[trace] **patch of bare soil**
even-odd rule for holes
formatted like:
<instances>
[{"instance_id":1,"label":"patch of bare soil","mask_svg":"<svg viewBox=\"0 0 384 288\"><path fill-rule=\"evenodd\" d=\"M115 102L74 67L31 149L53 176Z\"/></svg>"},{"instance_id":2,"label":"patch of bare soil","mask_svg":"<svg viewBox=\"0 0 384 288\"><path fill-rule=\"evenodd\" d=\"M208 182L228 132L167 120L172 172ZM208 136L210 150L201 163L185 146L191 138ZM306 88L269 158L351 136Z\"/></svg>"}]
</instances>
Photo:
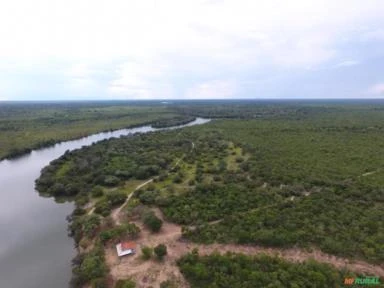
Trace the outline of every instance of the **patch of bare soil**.
<instances>
[{"instance_id":1,"label":"patch of bare soil","mask_svg":"<svg viewBox=\"0 0 384 288\"><path fill-rule=\"evenodd\" d=\"M188 251L185 247L181 246L179 240L181 236L181 227L177 225L168 222L164 222L160 233L152 233L145 227L141 221L131 221L141 228L141 232L139 237L136 241L138 245L136 254L131 256L127 256L119 259L116 254L115 246L106 248L106 260L107 264L110 268L110 273L114 280L131 278L137 283L137 287L141 288L148 287L159 287L161 282L168 280L172 280L179 287L190 287L181 274L176 264L177 259ZM155 259L146 261L141 259L141 247L146 246L154 247L160 244L164 244L167 246L168 254L161 263ZM162 214L158 209L154 209L155 213L162 219Z\"/></svg>"},{"instance_id":2,"label":"patch of bare soil","mask_svg":"<svg viewBox=\"0 0 384 288\"><path fill-rule=\"evenodd\" d=\"M141 231L140 236L137 240L138 246L136 255L118 259L114 245L106 249L106 260L107 264L110 268L110 274L114 280L132 278L137 284L138 288L159 287L161 282L171 280L177 283L177 287L190 287L179 270L176 264L177 259L197 247L200 255L206 255L216 252L224 253L228 252L241 253L248 255L266 254L279 256L289 261L296 262L302 262L309 259L313 259L319 262L330 264L339 269L346 269L356 272L376 276L384 277L384 265L375 265L362 261L354 261L327 254L315 249L311 252L295 248L289 249L268 248L257 246L253 246L229 244L223 244L201 245L181 241L181 226L164 221L162 212L158 209L154 209L157 216L163 219L163 225L160 233L152 233L139 221L132 222L140 227ZM161 243L165 244L168 250L168 254L162 262L155 260L144 261L140 258L142 246L149 246L154 247Z\"/></svg>"}]
</instances>

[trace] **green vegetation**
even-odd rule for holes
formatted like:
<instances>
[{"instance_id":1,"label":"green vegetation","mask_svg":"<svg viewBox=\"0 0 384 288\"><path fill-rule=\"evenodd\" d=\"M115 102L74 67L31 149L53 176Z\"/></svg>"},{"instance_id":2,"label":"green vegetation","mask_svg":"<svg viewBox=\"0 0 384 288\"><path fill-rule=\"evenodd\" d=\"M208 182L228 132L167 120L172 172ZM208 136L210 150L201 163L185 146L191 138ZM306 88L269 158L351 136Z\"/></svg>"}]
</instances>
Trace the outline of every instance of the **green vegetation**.
<instances>
[{"instance_id":1,"label":"green vegetation","mask_svg":"<svg viewBox=\"0 0 384 288\"><path fill-rule=\"evenodd\" d=\"M157 217L154 213L153 211L148 211L142 214L144 215L142 216L144 224L154 233L159 232L162 226L162 220Z\"/></svg>"},{"instance_id":2,"label":"green vegetation","mask_svg":"<svg viewBox=\"0 0 384 288\"><path fill-rule=\"evenodd\" d=\"M206 221L193 230L186 230L185 236L197 242L219 242L254 243L269 246L316 246L325 252L355 258L364 258L377 263L384 261L384 248L382 240L384 235L384 192L382 188L383 178L379 176L384 165L383 159L377 156L384 152L381 120L384 115L376 113L376 109L362 108L354 111L353 107L332 114L332 109L325 114L297 120L221 121L204 127L205 130L219 130L231 140L241 145L244 153L251 156L239 165L239 171L224 177L224 185L218 185L204 196L203 191L198 187L191 191L169 199L164 208L165 213L176 222L198 224L199 219ZM214 225L207 225L207 221L223 219Z\"/></svg>"},{"instance_id":3,"label":"green vegetation","mask_svg":"<svg viewBox=\"0 0 384 288\"><path fill-rule=\"evenodd\" d=\"M142 257L144 260L148 260L152 257L153 251L153 249L152 248L147 246L143 246L141 249L142 253Z\"/></svg>"},{"instance_id":4,"label":"green vegetation","mask_svg":"<svg viewBox=\"0 0 384 288\"><path fill-rule=\"evenodd\" d=\"M51 162L50 165L43 169L42 174L36 183L37 190L44 194L57 197L72 197L83 191L86 195L90 194L95 186L112 187L124 184L124 181L135 179L147 179L154 176L159 175L160 171L170 169L174 163L174 159L181 156L191 148L191 143L179 137L176 137L170 141L160 133L149 133L147 134L141 134L134 137L124 137L101 141L91 146L65 153L63 156ZM107 198L110 202L112 197L107 195ZM171 134L175 136L177 132L173 131ZM62 169L63 165L69 168Z\"/></svg>"},{"instance_id":5,"label":"green vegetation","mask_svg":"<svg viewBox=\"0 0 384 288\"><path fill-rule=\"evenodd\" d=\"M228 215L238 212L245 212L255 208L261 207L275 203L283 198L277 189L266 192L261 188L257 187L244 186L244 183L236 183L230 178L232 174L228 173L224 177L231 180L227 183L220 184L215 182L211 184L199 184L193 189L181 195L170 195L165 202L159 203L163 208L165 215L171 220L179 224L194 224L208 222L221 219Z\"/></svg>"},{"instance_id":6,"label":"green vegetation","mask_svg":"<svg viewBox=\"0 0 384 288\"><path fill-rule=\"evenodd\" d=\"M169 109L154 103L120 102L6 102L0 103L0 159L16 157L30 152L31 150L49 146L61 141L74 139L86 136L97 132L113 130L147 124L158 123L163 123L164 120L176 118L176 122L180 120L180 116Z\"/></svg>"},{"instance_id":7,"label":"green vegetation","mask_svg":"<svg viewBox=\"0 0 384 288\"><path fill-rule=\"evenodd\" d=\"M153 126L151 127L158 128L162 128L176 126L184 125L196 120L196 118L192 116L186 116L182 115L180 116L172 118L157 121L151 125Z\"/></svg>"},{"instance_id":8,"label":"green vegetation","mask_svg":"<svg viewBox=\"0 0 384 288\"><path fill-rule=\"evenodd\" d=\"M154 248L154 252L157 257L159 260L163 260L164 256L168 255L167 254L167 248L164 244L160 244L158 245Z\"/></svg>"},{"instance_id":9,"label":"green vegetation","mask_svg":"<svg viewBox=\"0 0 384 288\"><path fill-rule=\"evenodd\" d=\"M71 287L82 287L89 282L94 287L107 287L107 269L104 257L104 246L114 245L121 241L132 240L137 238L140 232L140 228L132 223L125 223L121 225L115 225L110 218L105 218L93 213L87 214L75 212L82 208L77 207L69 219L69 234L74 238L76 245L78 245L81 251L90 251L88 252L82 252L73 259L73 276L71 282Z\"/></svg>"},{"instance_id":10,"label":"green vegetation","mask_svg":"<svg viewBox=\"0 0 384 288\"><path fill-rule=\"evenodd\" d=\"M92 215L77 216L73 217L73 221L72 221L70 226L69 227L69 235L74 238L75 242L78 243L84 237L86 237L91 238L95 236L100 226L100 218L96 215L92 214Z\"/></svg>"},{"instance_id":11,"label":"green vegetation","mask_svg":"<svg viewBox=\"0 0 384 288\"><path fill-rule=\"evenodd\" d=\"M183 225L183 238L199 243L228 243L258 245L288 248L319 249L324 252L353 259L361 259L374 263L382 263L384 259L384 158L378 156L384 153L384 106L354 105L267 105L242 107L225 105L208 108L196 104L186 108L181 105L173 107L179 112L194 116L214 115L231 119L216 120L207 125L108 140L65 154L45 168L36 183L37 189L44 194L75 200L76 208L72 216L71 233L78 243L86 239L99 239L103 244L118 239L123 228L109 227L105 223L114 205L119 206L138 185L150 179L154 181L135 192L124 211L130 217L140 217L147 226L155 232L161 229L161 222L151 210L155 205L161 209L167 220ZM264 279L270 274L272 287L281 287L286 280L302 287L304 278L311 279L320 287L335 284L327 281L338 281L342 275L311 262L292 266L275 259L245 259L226 255L234 263L239 261L248 267L262 263L271 269L252 275L245 271L244 279ZM222 281L212 270L207 277L199 270L206 258L201 257L194 262L180 267L191 282L202 287L229 287L221 284L237 280L223 271ZM94 203L96 215L87 215L87 203ZM289 275L280 275L285 268ZM227 260L213 257L218 262ZM303 274L296 272L302 268Z\"/></svg>"},{"instance_id":12,"label":"green vegetation","mask_svg":"<svg viewBox=\"0 0 384 288\"><path fill-rule=\"evenodd\" d=\"M137 238L139 233L140 233L140 228L135 225L135 224L131 223L127 223L122 225L107 229L104 230L99 233L99 236L101 241L104 245L109 241L118 242L115 240L126 239L133 239Z\"/></svg>"},{"instance_id":13,"label":"green vegetation","mask_svg":"<svg viewBox=\"0 0 384 288\"><path fill-rule=\"evenodd\" d=\"M129 279L127 280L118 280L115 286L115 288L135 288L136 286L135 282Z\"/></svg>"},{"instance_id":14,"label":"green vegetation","mask_svg":"<svg viewBox=\"0 0 384 288\"><path fill-rule=\"evenodd\" d=\"M174 110L183 115L189 115L206 118L217 118L240 119L247 119L260 118L264 119L269 118L281 118L294 117L305 114L306 110L308 106L303 103L298 103L278 101L267 101L241 100L243 101L235 100L226 100L222 101L194 101L182 103L182 102L174 106Z\"/></svg>"},{"instance_id":15,"label":"green vegetation","mask_svg":"<svg viewBox=\"0 0 384 288\"><path fill-rule=\"evenodd\" d=\"M101 246L96 246L91 252L85 253L80 254L73 259L73 277L71 281L71 287L82 287L86 283L92 281L94 285L93 286L99 287L100 283L104 282L103 279L107 274L108 270L104 262L104 252Z\"/></svg>"},{"instance_id":16,"label":"green vegetation","mask_svg":"<svg viewBox=\"0 0 384 288\"><path fill-rule=\"evenodd\" d=\"M274 287L278 288L315 287L313 288L343 287L345 277L351 276L350 273L338 271L328 265L318 263L314 261L309 261L302 263L290 263L278 258L263 255L254 257L238 254L230 254L222 255L215 253L208 256L199 256L198 253L190 253L181 258L178 262L181 271L190 283L192 288L198 288L202 287L213 288L226 287L241 288Z\"/></svg>"},{"instance_id":17,"label":"green vegetation","mask_svg":"<svg viewBox=\"0 0 384 288\"><path fill-rule=\"evenodd\" d=\"M177 285L171 281L169 280L167 280L160 283L160 288L177 288Z\"/></svg>"},{"instance_id":18,"label":"green vegetation","mask_svg":"<svg viewBox=\"0 0 384 288\"><path fill-rule=\"evenodd\" d=\"M327 253L355 258L361 257L380 263L384 259L382 238L383 234L382 215L382 203L375 204L376 200L381 201L383 194L377 194L379 190L366 190L366 194L360 195L364 190L325 189L321 192L317 193L310 197L303 197L294 201L280 204L244 213L235 213L214 225L204 225L193 231L187 231L184 235L198 242L233 242L241 244L256 243L267 246L291 247L296 245L307 247L311 244L316 244L322 250Z\"/></svg>"},{"instance_id":19,"label":"green vegetation","mask_svg":"<svg viewBox=\"0 0 384 288\"><path fill-rule=\"evenodd\" d=\"M119 191L112 191L106 195L106 199L111 206L111 207L115 207L120 205L124 203L127 197L126 193Z\"/></svg>"}]
</instances>

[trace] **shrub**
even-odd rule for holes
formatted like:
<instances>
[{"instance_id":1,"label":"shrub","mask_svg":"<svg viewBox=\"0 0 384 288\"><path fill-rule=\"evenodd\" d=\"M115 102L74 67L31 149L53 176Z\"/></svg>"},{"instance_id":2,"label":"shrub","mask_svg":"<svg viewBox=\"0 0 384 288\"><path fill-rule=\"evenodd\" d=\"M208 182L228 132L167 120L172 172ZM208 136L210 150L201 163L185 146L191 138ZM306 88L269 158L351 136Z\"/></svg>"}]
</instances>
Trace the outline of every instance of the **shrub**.
<instances>
[{"instance_id":1,"label":"shrub","mask_svg":"<svg viewBox=\"0 0 384 288\"><path fill-rule=\"evenodd\" d=\"M240 156L239 156L235 158L235 161L238 163L242 163L244 160L244 158Z\"/></svg>"},{"instance_id":2,"label":"shrub","mask_svg":"<svg viewBox=\"0 0 384 288\"><path fill-rule=\"evenodd\" d=\"M157 191L144 191L139 194L139 200L144 204L150 205L155 203L155 199L159 194L159 192Z\"/></svg>"},{"instance_id":3,"label":"shrub","mask_svg":"<svg viewBox=\"0 0 384 288\"><path fill-rule=\"evenodd\" d=\"M142 257L144 260L148 260L152 257L153 251L153 249L152 248L147 246L143 246L141 249L142 253Z\"/></svg>"},{"instance_id":4,"label":"shrub","mask_svg":"<svg viewBox=\"0 0 384 288\"><path fill-rule=\"evenodd\" d=\"M73 277L72 282L76 283L78 287L83 286L80 284L88 283L86 282L92 281L93 287L104 287L102 286L95 286L96 284L98 285L102 283L100 280L102 278L107 274L107 268L105 264L104 258L104 254L103 250L99 247L95 247L93 250L85 254L81 257L77 257L76 262L73 262L74 266L73 273L74 273Z\"/></svg>"},{"instance_id":5,"label":"shrub","mask_svg":"<svg viewBox=\"0 0 384 288\"><path fill-rule=\"evenodd\" d=\"M99 216L93 214L93 215L85 215L82 221L82 230L86 236L90 237L94 237L100 225L100 220Z\"/></svg>"},{"instance_id":6,"label":"shrub","mask_svg":"<svg viewBox=\"0 0 384 288\"><path fill-rule=\"evenodd\" d=\"M115 286L115 288L135 288L136 286L135 282L129 279L125 280L118 280Z\"/></svg>"},{"instance_id":7,"label":"shrub","mask_svg":"<svg viewBox=\"0 0 384 288\"><path fill-rule=\"evenodd\" d=\"M118 177L114 176L106 176L104 180L104 185L109 186L115 186L119 184L120 180Z\"/></svg>"},{"instance_id":8,"label":"shrub","mask_svg":"<svg viewBox=\"0 0 384 288\"><path fill-rule=\"evenodd\" d=\"M109 202L106 200L104 199L96 203L95 208L95 213L99 214L105 217L109 215L111 212L111 206Z\"/></svg>"},{"instance_id":9,"label":"shrub","mask_svg":"<svg viewBox=\"0 0 384 288\"><path fill-rule=\"evenodd\" d=\"M98 278L93 280L92 281L92 288L108 288L107 282L106 279L102 278Z\"/></svg>"},{"instance_id":10,"label":"shrub","mask_svg":"<svg viewBox=\"0 0 384 288\"><path fill-rule=\"evenodd\" d=\"M159 232L161 228L163 223L162 220L157 217L153 212L154 211L149 211L144 214L143 221L146 226L153 232Z\"/></svg>"},{"instance_id":11,"label":"shrub","mask_svg":"<svg viewBox=\"0 0 384 288\"><path fill-rule=\"evenodd\" d=\"M76 207L72 214L74 216L80 216L85 214L86 212L86 210L82 208L77 207L77 209Z\"/></svg>"},{"instance_id":12,"label":"shrub","mask_svg":"<svg viewBox=\"0 0 384 288\"><path fill-rule=\"evenodd\" d=\"M75 199L75 203L77 207L80 207L86 205L89 201L88 195L84 193L80 193L76 195Z\"/></svg>"},{"instance_id":13,"label":"shrub","mask_svg":"<svg viewBox=\"0 0 384 288\"><path fill-rule=\"evenodd\" d=\"M173 182L176 183L180 184L182 181L183 180L181 176L180 175L176 175L173 179Z\"/></svg>"},{"instance_id":14,"label":"shrub","mask_svg":"<svg viewBox=\"0 0 384 288\"><path fill-rule=\"evenodd\" d=\"M171 281L169 280L167 280L160 283L160 288L177 288L176 284L175 284Z\"/></svg>"},{"instance_id":15,"label":"shrub","mask_svg":"<svg viewBox=\"0 0 384 288\"><path fill-rule=\"evenodd\" d=\"M214 181L217 182L222 180L220 176L218 175L214 175L213 178Z\"/></svg>"},{"instance_id":16,"label":"shrub","mask_svg":"<svg viewBox=\"0 0 384 288\"><path fill-rule=\"evenodd\" d=\"M128 238L133 239L137 237L140 231L139 227L132 223L127 223L129 224L126 224L109 229L102 231L99 236L102 243L104 244L111 240L115 240L121 238Z\"/></svg>"},{"instance_id":17,"label":"shrub","mask_svg":"<svg viewBox=\"0 0 384 288\"><path fill-rule=\"evenodd\" d=\"M160 261L161 260L163 259L166 254L167 256L167 248L164 244L160 244L158 245L154 248L154 252Z\"/></svg>"},{"instance_id":18,"label":"shrub","mask_svg":"<svg viewBox=\"0 0 384 288\"><path fill-rule=\"evenodd\" d=\"M101 197L103 194L103 189L99 186L97 186L93 188L91 192L92 196L95 197Z\"/></svg>"},{"instance_id":19,"label":"shrub","mask_svg":"<svg viewBox=\"0 0 384 288\"><path fill-rule=\"evenodd\" d=\"M127 197L126 193L118 191L112 191L106 195L106 198L112 207L120 205L124 203Z\"/></svg>"}]
</instances>

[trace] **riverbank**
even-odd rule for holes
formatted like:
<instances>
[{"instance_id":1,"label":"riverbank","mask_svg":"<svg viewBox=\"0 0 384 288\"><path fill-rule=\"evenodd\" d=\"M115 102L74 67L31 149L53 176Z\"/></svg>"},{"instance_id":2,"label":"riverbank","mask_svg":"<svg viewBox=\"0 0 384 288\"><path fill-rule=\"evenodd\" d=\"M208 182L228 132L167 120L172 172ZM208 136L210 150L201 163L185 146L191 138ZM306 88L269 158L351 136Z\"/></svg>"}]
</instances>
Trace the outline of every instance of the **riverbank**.
<instances>
[{"instance_id":1,"label":"riverbank","mask_svg":"<svg viewBox=\"0 0 384 288\"><path fill-rule=\"evenodd\" d=\"M96 133L103 133L112 132L124 129L130 129L139 127L144 126L150 126L157 129L161 128L165 128L175 126L170 124L158 125L159 121L165 121L164 123L169 120L161 120L155 119L155 120L140 122L134 124L119 126L115 128L111 128L102 130L96 130L89 132L78 134L72 136L61 138L45 140L39 142L31 145L28 147L11 149L13 150L0 158L0 161L5 160L9 160L16 159L31 153L32 151L41 149L46 148L65 141L71 141L76 140L92 135ZM184 125L194 121L196 118L191 119L193 120L183 121L177 121L178 125Z\"/></svg>"},{"instance_id":2,"label":"riverbank","mask_svg":"<svg viewBox=\"0 0 384 288\"><path fill-rule=\"evenodd\" d=\"M185 125L192 122L196 120L196 117L190 116L181 115L178 117L176 117L172 119L166 119L158 121L151 126L154 128L165 128L175 126Z\"/></svg>"},{"instance_id":3,"label":"riverbank","mask_svg":"<svg viewBox=\"0 0 384 288\"><path fill-rule=\"evenodd\" d=\"M340 225L340 219L347 219L358 214L361 208L343 210L344 200L362 196L355 194L358 183L347 183L342 187L335 182L313 182L311 177L304 179L306 185L301 187L280 175L289 175L293 170L281 165L267 166L277 158L296 156L290 149L297 149L298 145L292 145L292 137L300 143L308 137L305 133L293 133L285 125L293 125L293 129L297 123L273 122L273 132L269 121L217 121L211 125L162 133L153 133L102 142L69 154L55 162L42 175L43 182L59 184L51 191L52 195L75 192L77 200L76 223L72 227L83 253L78 268L83 267L96 256L103 270L97 275L82 270L77 276L84 281L80 285L94 281L115 280L109 272L105 250L122 241L138 241L138 252L145 240L139 240L142 234L150 233L149 240L162 236L162 225L176 223L180 242L197 243L192 245L209 249L213 243L221 243L219 249L245 249L251 247L274 247L271 252L281 251L298 253L305 259L313 258L309 249L326 256L318 260L335 257L339 260L334 267L325 266L341 277L336 283L342 283L343 270L337 270L337 263L360 262L380 269L379 254L370 253L365 247L369 239L380 236L372 229L382 224L372 221L374 215L381 215L379 210L368 210L355 220L362 222L371 215L368 220L373 232L353 230L353 235L347 224ZM364 198L368 193L371 197L348 202L349 207L358 205L363 200L369 203L380 196L374 191L364 189ZM338 234L330 233L328 227L344 236L364 236L354 249L349 246L354 238L346 237L340 241ZM341 173L341 180L350 177L350 173L337 163L332 167ZM341 148L329 139L326 143L329 150ZM325 131L317 141L324 139L324 134L336 141L334 134ZM268 173L278 168L281 172L273 179ZM317 179L323 179L324 169L315 175ZM287 265L293 269L299 265L291 261ZM374 248L379 252L379 243L373 241ZM160 216L155 207L159 207L164 214ZM293 157L304 162L307 158ZM367 273L366 267L358 272ZM316 151L317 142L311 150ZM281 134L276 138L275 130ZM178 168L172 169L175 163Z\"/></svg>"},{"instance_id":4,"label":"riverbank","mask_svg":"<svg viewBox=\"0 0 384 288\"><path fill-rule=\"evenodd\" d=\"M113 137L118 137L122 135L134 134L137 136L130 138L132 140L136 139L140 139L144 137L145 139L149 139L153 137L145 136L147 132L163 130L165 129L156 129L149 126L142 127L131 129L127 129L119 130L114 132L102 134L97 134L90 137L83 138L84 141L77 140L76 143L77 143L76 147L69 147L65 145L60 144L46 150L48 151L51 149L60 149L63 155L66 150L65 148L72 148L83 147L92 144L93 142L97 142L101 140ZM84 201L84 199L82 195L79 195L79 197L72 197L66 199L75 199L75 203L79 205L72 213L72 221L76 217L83 215L84 208L87 209L89 208L90 210L88 213L92 216L94 211L96 210L95 207L90 207L96 204L96 203L102 199L95 197L96 201L91 202L91 205L87 204L90 201ZM77 242L79 245L78 247L80 252L87 252L93 249L92 243L87 243L87 241L81 241L80 237ZM71 153L82 155L82 151L77 151L73 152L70 152L61 157L56 156L54 159L59 159L53 162L62 161L60 158L65 159L73 154ZM207 123L210 120L204 119L196 119L196 121L189 123L185 126L190 126ZM164 145L163 149L157 149L157 154L163 150L164 152L169 151L168 146ZM103 145L109 143L108 141L101 141L99 145ZM188 151L191 149L191 143L186 143ZM172 129L184 127L184 126L178 126L176 127L170 127L171 131ZM111 142L119 142L120 140L116 138ZM133 152L134 151L143 146L139 144L138 148L134 148ZM96 217L89 217L90 221L93 221ZM72 192L70 186L64 186L69 189L67 190ZM115 189L106 187L107 190L113 191ZM184 151L184 147L179 147L180 151ZM53 196L52 194L46 193L42 193L45 195ZM174 131L175 135L179 134L179 131ZM76 182L74 179L70 182L74 183ZM132 158L133 153L129 153ZM180 143L176 140L175 145L178 143ZM91 147L98 147L93 145ZM156 133L152 135L157 135ZM64 197L60 199L65 199ZM130 143L131 141L126 142ZM35 155L36 153L31 154ZM139 132L139 134L135 133ZM75 236L75 240L77 239ZM68 149L73 150L75 149ZM46 169L42 170L45 171ZM87 179L86 178L81 179ZM70 223L73 224L73 222Z\"/></svg>"},{"instance_id":5,"label":"riverbank","mask_svg":"<svg viewBox=\"0 0 384 288\"><path fill-rule=\"evenodd\" d=\"M182 116L171 108L159 103L147 102L116 102L112 101L94 102L87 102L76 101L72 102L2 102L0 106L0 160L13 159L27 154L34 150L45 148L60 142L75 140L92 134L122 129L154 124L160 121Z\"/></svg>"}]
</instances>

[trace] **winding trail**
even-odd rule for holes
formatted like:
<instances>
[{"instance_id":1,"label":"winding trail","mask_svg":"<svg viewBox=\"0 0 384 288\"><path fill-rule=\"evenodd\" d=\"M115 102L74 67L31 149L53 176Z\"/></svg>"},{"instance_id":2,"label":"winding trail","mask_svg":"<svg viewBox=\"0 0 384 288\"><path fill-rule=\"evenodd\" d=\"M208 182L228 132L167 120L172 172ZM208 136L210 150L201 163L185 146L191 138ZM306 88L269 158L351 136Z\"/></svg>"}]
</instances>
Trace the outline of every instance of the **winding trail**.
<instances>
[{"instance_id":1,"label":"winding trail","mask_svg":"<svg viewBox=\"0 0 384 288\"><path fill-rule=\"evenodd\" d=\"M148 261L143 261L140 257L141 253L119 259L116 254L114 247L107 247L105 251L107 264L110 269L110 274L114 280L125 279L129 277L133 278L139 287L158 287L162 281L169 279L173 279L180 288L189 286L180 271L176 263L179 258L195 248L199 250L199 255L208 255L217 251L222 254L227 252L240 253L247 255L255 255L266 254L272 256L277 256L291 262L303 262L312 259L318 262L331 265L337 269L344 269L361 274L384 277L384 265L376 265L360 260L355 260L339 257L324 253L317 249L307 250L296 248L283 249L281 248L271 248L254 245L222 244L209 244L211 245L192 243L182 238L181 226L166 221L160 209L154 208L153 210L159 218L163 220L163 225L160 233L151 233L143 224L140 220L130 221L142 229L140 235L137 241L139 247L148 246L153 247L163 242L168 248L168 254L164 262L160 263L152 260ZM117 225L121 225L120 215L121 211L128 203L132 197L134 192L154 181L158 177L154 177L137 186L129 195L124 203L118 208L113 211L111 215ZM186 153L176 161L174 166L169 169L168 173L172 171L179 165L186 155ZM195 143L191 142L191 153L195 148ZM219 223L221 220L217 220L210 223L212 225Z\"/></svg>"},{"instance_id":2,"label":"winding trail","mask_svg":"<svg viewBox=\"0 0 384 288\"><path fill-rule=\"evenodd\" d=\"M150 179L143 183L142 183L135 188L127 197L126 201L119 207L113 210L111 214L112 219L113 219L116 224L117 225L121 225L121 221L120 220L119 215L121 211L128 203L132 197L135 191L139 190L140 189L153 181L156 177L154 177Z\"/></svg>"},{"instance_id":3,"label":"winding trail","mask_svg":"<svg viewBox=\"0 0 384 288\"><path fill-rule=\"evenodd\" d=\"M376 173L380 172L380 169L377 169L377 170L364 173L365 174L360 175L360 177L364 177L375 174Z\"/></svg>"},{"instance_id":4,"label":"winding trail","mask_svg":"<svg viewBox=\"0 0 384 288\"><path fill-rule=\"evenodd\" d=\"M112 211L111 216L114 221L117 225L121 225L121 221L119 217L120 214L122 209L126 206L132 197L134 193L135 192L140 189L147 185L155 180L159 176L156 176L140 184L128 195L126 200L121 206L117 208ZM184 158L187 155L185 154L179 158L176 162L174 166L170 168L168 173L172 171L177 167L178 167L180 163ZM188 152L191 153L195 148L195 144L192 140L191 143L191 150ZM89 214L93 213L94 209L95 208L92 208L89 213Z\"/></svg>"}]
</instances>

